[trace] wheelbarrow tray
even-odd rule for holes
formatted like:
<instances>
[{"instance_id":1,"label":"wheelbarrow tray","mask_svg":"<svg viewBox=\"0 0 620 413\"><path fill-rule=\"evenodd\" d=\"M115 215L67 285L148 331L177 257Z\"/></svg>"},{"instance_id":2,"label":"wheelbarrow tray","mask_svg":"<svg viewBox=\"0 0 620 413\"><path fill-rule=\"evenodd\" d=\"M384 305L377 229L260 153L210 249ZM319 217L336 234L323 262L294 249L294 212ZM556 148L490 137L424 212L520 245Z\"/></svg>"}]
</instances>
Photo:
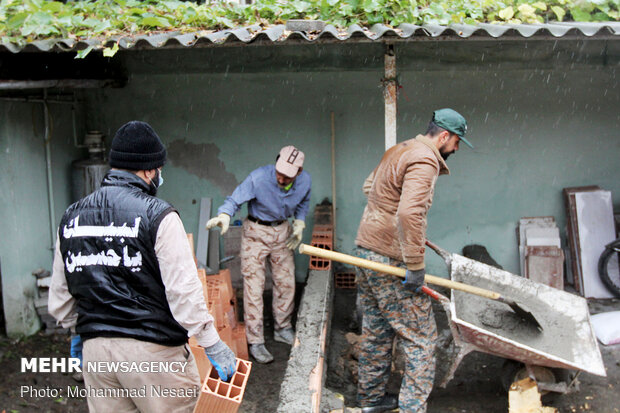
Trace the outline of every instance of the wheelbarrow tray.
<instances>
[{"instance_id":1,"label":"wheelbarrow tray","mask_svg":"<svg viewBox=\"0 0 620 413\"><path fill-rule=\"evenodd\" d=\"M454 336L456 328L460 337L455 337L459 341L469 344L470 350L476 350L528 364L548 367L580 370L601 376L607 376L591 322L586 299L530 280L456 254L451 254L449 264L452 280L495 291L517 302L533 314L542 326L542 331L523 321L504 304L460 291L452 290L450 304L451 329Z\"/></svg>"}]
</instances>

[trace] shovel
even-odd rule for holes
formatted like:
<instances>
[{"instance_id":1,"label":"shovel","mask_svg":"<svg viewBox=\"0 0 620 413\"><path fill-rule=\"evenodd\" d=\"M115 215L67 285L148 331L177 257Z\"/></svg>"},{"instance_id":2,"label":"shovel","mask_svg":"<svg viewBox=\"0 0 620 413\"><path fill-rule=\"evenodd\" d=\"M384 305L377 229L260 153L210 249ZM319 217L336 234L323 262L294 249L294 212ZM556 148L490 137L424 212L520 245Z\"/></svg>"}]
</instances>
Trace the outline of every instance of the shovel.
<instances>
[{"instance_id":1,"label":"shovel","mask_svg":"<svg viewBox=\"0 0 620 413\"><path fill-rule=\"evenodd\" d=\"M520 318L536 327L537 329L542 330L541 326L532 313L524 309L515 302L507 298L496 292L465 284L449 280L444 278L426 274L424 280L427 283L436 285L473 294L507 304ZM381 273L389 274L403 278L405 278L406 270L403 268L396 267L325 249L315 247L304 244L300 244L299 249L300 253L331 260L372 270Z\"/></svg>"}]
</instances>

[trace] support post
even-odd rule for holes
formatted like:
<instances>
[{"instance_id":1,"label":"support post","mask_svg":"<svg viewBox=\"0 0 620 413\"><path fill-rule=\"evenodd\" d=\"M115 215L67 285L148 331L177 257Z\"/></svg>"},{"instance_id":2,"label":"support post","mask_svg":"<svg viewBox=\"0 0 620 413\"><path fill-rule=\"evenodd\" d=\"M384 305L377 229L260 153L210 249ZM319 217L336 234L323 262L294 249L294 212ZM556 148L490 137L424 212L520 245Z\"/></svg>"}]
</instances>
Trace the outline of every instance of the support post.
<instances>
[{"instance_id":1,"label":"support post","mask_svg":"<svg viewBox=\"0 0 620 413\"><path fill-rule=\"evenodd\" d=\"M387 150L396 144L396 134L397 124L396 120L397 110L397 91L396 68L396 58L393 44L388 44L386 47L386 51L384 56L385 66L385 73L383 81L384 89L385 113L385 150Z\"/></svg>"}]
</instances>

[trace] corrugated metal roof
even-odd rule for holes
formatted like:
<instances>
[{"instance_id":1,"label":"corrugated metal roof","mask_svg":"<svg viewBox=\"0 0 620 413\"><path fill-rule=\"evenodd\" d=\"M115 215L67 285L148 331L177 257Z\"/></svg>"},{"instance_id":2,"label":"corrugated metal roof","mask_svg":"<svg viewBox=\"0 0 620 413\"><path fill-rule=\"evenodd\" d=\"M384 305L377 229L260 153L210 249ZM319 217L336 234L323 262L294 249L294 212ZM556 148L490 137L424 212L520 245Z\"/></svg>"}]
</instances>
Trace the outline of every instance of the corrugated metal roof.
<instances>
[{"instance_id":1,"label":"corrugated metal roof","mask_svg":"<svg viewBox=\"0 0 620 413\"><path fill-rule=\"evenodd\" d=\"M90 46L98 47L111 46L118 41L120 49L132 49L182 47L186 48L233 44L268 44L340 42L399 40L415 40L498 39L502 39L596 38L620 39L620 22L588 23L568 22L566 23L531 24L483 24L473 25L457 24L446 26L430 24L421 25L403 24L396 29L379 23L369 28L353 25L345 29L338 29L331 25L326 25L322 31L308 32L286 30L286 25L276 25L265 28L257 25L217 31L199 31L186 33L176 32L121 37L103 40L93 39L78 41L70 39L53 39L34 41L24 46L7 43L0 44L0 50L8 50L15 53L24 51L39 52L75 51L84 49Z\"/></svg>"}]
</instances>

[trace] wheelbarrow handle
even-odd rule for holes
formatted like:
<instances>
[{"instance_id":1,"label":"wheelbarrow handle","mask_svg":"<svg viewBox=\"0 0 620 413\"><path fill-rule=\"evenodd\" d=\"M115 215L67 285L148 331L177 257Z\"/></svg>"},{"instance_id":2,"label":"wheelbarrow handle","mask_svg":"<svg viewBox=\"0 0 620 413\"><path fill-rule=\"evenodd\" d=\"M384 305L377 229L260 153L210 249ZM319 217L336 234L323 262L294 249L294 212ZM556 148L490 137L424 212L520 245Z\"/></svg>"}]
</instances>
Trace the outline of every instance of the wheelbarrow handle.
<instances>
[{"instance_id":1,"label":"wheelbarrow handle","mask_svg":"<svg viewBox=\"0 0 620 413\"><path fill-rule=\"evenodd\" d=\"M300 243L299 252L303 254L314 256L360 267L383 273L405 278L406 270L402 268L388 265L333 251L315 247ZM502 298L500 294L495 292L453 281L441 277L425 274L424 282L470 293L495 300Z\"/></svg>"},{"instance_id":2,"label":"wheelbarrow handle","mask_svg":"<svg viewBox=\"0 0 620 413\"><path fill-rule=\"evenodd\" d=\"M434 290L428 287L424 286L422 286L421 289L421 291L429 296L434 299L438 301L442 301L442 299L446 298L441 295Z\"/></svg>"},{"instance_id":3,"label":"wheelbarrow handle","mask_svg":"<svg viewBox=\"0 0 620 413\"><path fill-rule=\"evenodd\" d=\"M443 249L429 240L427 239L425 242L426 245L432 249L439 255L440 255L445 262L448 267L450 267L451 263L451 254L447 251Z\"/></svg>"}]
</instances>

